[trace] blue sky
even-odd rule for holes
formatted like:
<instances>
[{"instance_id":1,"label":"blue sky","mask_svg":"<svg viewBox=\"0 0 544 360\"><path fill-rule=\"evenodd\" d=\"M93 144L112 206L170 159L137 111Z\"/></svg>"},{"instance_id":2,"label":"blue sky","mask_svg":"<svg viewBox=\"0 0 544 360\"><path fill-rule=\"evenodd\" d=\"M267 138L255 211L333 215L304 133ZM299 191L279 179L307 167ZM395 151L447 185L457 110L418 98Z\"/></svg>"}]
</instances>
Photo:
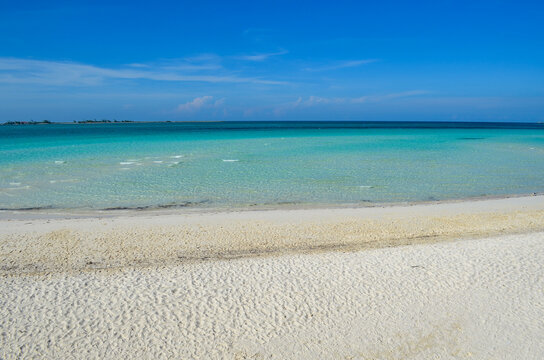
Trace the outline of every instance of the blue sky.
<instances>
[{"instance_id":1,"label":"blue sky","mask_svg":"<svg viewBox=\"0 0 544 360\"><path fill-rule=\"evenodd\" d=\"M365 2L361 1L275 1L271 2L219 1L177 2L111 1L50 1L0 2L0 121L19 120L42 120L67 121L87 119L174 120L326 120L544 121L544 2L504 1L400 1Z\"/></svg>"}]
</instances>

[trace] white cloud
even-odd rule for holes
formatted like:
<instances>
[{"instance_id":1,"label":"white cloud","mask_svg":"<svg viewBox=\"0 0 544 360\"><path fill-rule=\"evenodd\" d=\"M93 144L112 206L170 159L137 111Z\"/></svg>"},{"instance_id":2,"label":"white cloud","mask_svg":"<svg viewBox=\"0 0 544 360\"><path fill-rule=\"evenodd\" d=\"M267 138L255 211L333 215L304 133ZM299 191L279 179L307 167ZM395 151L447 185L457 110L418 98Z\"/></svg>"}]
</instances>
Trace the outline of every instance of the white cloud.
<instances>
[{"instance_id":1,"label":"white cloud","mask_svg":"<svg viewBox=\"0 0 544 360\"><path fill-rule=\"evenodd\" d=\"M287 54L288 52L287 50L283 50L281 51L270 53L266 53L250 55L244 55L235 57L235 58L243 60L252 61L256 61L256 62L265 60L272 56L277 56Z\"/></svg>"},{"instance_id":2,"label":"white cloud","mask_svg":"<svg viewBox=\"0 0 544 360\"><path fill-rule=\"evenodd\" d=\"M177 109L176 107L176 112L182 112L193 111L197 110L201 108L205 105L210 103L212 101L213 97L214 96L201 96L203 97L198 97L186 103L178 105Z\"/></svg>"},{"instance_id":3,"label":"white cloud","mask_svg":"<svg viewBox=\"0 0 544 360\"><path fill-rule=\"evenodd\" d=\"M212 96L203 96L201 97L197 97L190 101L177 106L174 112L179 113L183 113L194 112L206 108L218 108L225 104L225 99L223 98L213 101L214 97Z\"/></svg>"},{"instance_id":4,"label":"white cloud","mask_svg":"<svg viewBox=\"0 0 544 360\"><path fill-rule=\"evenodd\" d=\"M225 102L225 98L220 98L222 99L219 99L214 102L214 106L218 107L219 106L223 105Z\"/></svg>"},{"instance_id":5,"label":"white cloud","mask_svg":"<svg viewBox=\"0 0 544 360\"><path fill-rule=\"evenodd\" d=\"M415 96L420 95L424 95L429 93L428 91L420 90L411 90L413 91L408 91L396 93L392 93L383 95L375 95L365 96L354 98L349 99L349 102L354 103L360 103L375 102L392 99L398 98Z\"/></svg>"},{"instance_id":6,"label":"white cloud","mask_svg":"<svg viewBox=\"0 0 544 360\"><path fill-rule=\"evenodd\" d=\"M352 104L375 103L393 99L414 96L428 94L428 91L420 90L412 90L403 92L378 95L369 95L358 97L331 98L315 96L310 96L305 99L300 97L295 101L279 105L274 110L274 115L281 115L290 110L301 108L307 108L316 106L336 104Z\"/></svg>"},{"instance_id":7,"label":"white cloud","mask_svg":"<svg viewBox=\"0 0 544 360\"><path fill-rule=\"evenodd\" d=\"M330 65L327 65L319 67L314 67L306 68L303 70L310 71L314 71L314 72L334 70L338 69L345 68L355 67L371 63L378 61L377 59L364 59L362 60L355 60L336 62Z\"/></svg>"},{"instance_id":8,"label":"white cloud","mask_svg":"<svg viewBox=\"0 0 544 360\"><path fill-rule=\"evenodd\" d=\"M183 60L193 63L212 62L217 62L221 61L221 56L218 55L213 53L201 53L203 54L193 55L195 56L184 57Z\"/></svg>"},{"instance_id":9,"label":"white cloud","mask_svg":"<svg viewBox=\"0 0 544 360\"><path fill-rule=\"evenodd\" d=\"M0 83L19 84L66 85L97 85L108 79L144 79L158 81L193 82L228 83L285 84L283 82L250 77L243 77L223 72L216 74L211 74L207 72L202 73L203 70L216 70L220 67L207 64L175 63L171 62L164 64L132 64L115 68L110 68L65 61L50 61L13 58L0 58ZM188 75L182 71L193 71ZM196 75L194 71L200 72Z\"/></svg>"},{"instance_id":10,"label":"white cloud","mask_svg":"<svg viewBox=\"0 0 544 360\"><path fill-rule=\"evenodd\" d=\"M149 65L148 64L138 63L130 63L132 64L128 64L126 65L132 67L137 68L149 68Z\"/></svg>"}]
</instances>

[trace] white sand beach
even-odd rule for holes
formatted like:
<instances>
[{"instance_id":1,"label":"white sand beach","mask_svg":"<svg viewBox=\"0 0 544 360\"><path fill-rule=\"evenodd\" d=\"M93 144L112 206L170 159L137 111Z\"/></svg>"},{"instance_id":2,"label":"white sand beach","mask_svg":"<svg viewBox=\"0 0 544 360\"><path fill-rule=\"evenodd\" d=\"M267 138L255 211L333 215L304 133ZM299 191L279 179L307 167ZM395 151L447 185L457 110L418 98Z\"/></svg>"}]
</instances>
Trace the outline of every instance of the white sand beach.
<instances>
[{"instance_id":1,"label":"white sand beach","mask_svg":"<svg viewBox=\"0 0 544 360\"><path fill-rule=\"evenodd\" d=\"M541 196L390 207L186 213L143 212L108 215L3 214L0 223L1 268L0 287L0 358L95 358L340 359L541 359L544 355L544 201Z\"/></svg>"}]
</instances>

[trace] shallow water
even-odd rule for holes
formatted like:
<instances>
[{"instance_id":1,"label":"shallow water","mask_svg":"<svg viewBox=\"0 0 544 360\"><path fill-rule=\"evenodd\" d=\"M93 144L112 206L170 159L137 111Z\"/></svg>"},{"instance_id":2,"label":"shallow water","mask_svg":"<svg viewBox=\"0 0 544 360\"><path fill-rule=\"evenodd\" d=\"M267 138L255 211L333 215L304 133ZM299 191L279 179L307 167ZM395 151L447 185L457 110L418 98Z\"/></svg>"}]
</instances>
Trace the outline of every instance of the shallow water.
<instances>
[{"instance_id":1,"label":"shallow water","mask_svg":"<svg viewBox=\"0 0 544 360\"><path fill-rule=\"evenodd\" d=\"M328 122L237 122L233 123L169 123L65 124L14 126L0 126L0 209L40 208L105 208L173 206L245 206L255 204L307 203L327 204L417 201L455 199L468 197L542 192L544 188L544 126L539 124L393 123Z\"/></svg>"}]
</instances>

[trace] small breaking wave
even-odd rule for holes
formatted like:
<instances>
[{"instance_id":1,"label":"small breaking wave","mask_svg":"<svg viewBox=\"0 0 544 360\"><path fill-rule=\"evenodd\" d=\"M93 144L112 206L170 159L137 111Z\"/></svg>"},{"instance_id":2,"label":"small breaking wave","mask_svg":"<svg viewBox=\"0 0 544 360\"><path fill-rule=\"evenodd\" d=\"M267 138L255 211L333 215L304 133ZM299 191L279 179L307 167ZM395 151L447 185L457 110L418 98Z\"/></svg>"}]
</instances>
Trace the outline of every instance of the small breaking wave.
<instances>
[{"instance_id":1,"label":"small breaking wave","mask_svg":"<svg viewBox=\"0 0 544 360\"><path fill-rule=\"evenodd\" d=\"M5 191L20 190L24 190L29 189L32 187L28 185L24 185L26 186L20 186L4 188L0 188L0 191Z\"/></svg>"},{"instance_id":2,"label":"small breaking wave","mask_svg":"<svg viewBox=\"0 0 544 360\"><path fill-rule=\"evenodd\" d=\"M57 183L71 183L80 181L77 179L61 179L59 180L52 180L48 181L52 184Z\"/></svg>"}]
</instances>

